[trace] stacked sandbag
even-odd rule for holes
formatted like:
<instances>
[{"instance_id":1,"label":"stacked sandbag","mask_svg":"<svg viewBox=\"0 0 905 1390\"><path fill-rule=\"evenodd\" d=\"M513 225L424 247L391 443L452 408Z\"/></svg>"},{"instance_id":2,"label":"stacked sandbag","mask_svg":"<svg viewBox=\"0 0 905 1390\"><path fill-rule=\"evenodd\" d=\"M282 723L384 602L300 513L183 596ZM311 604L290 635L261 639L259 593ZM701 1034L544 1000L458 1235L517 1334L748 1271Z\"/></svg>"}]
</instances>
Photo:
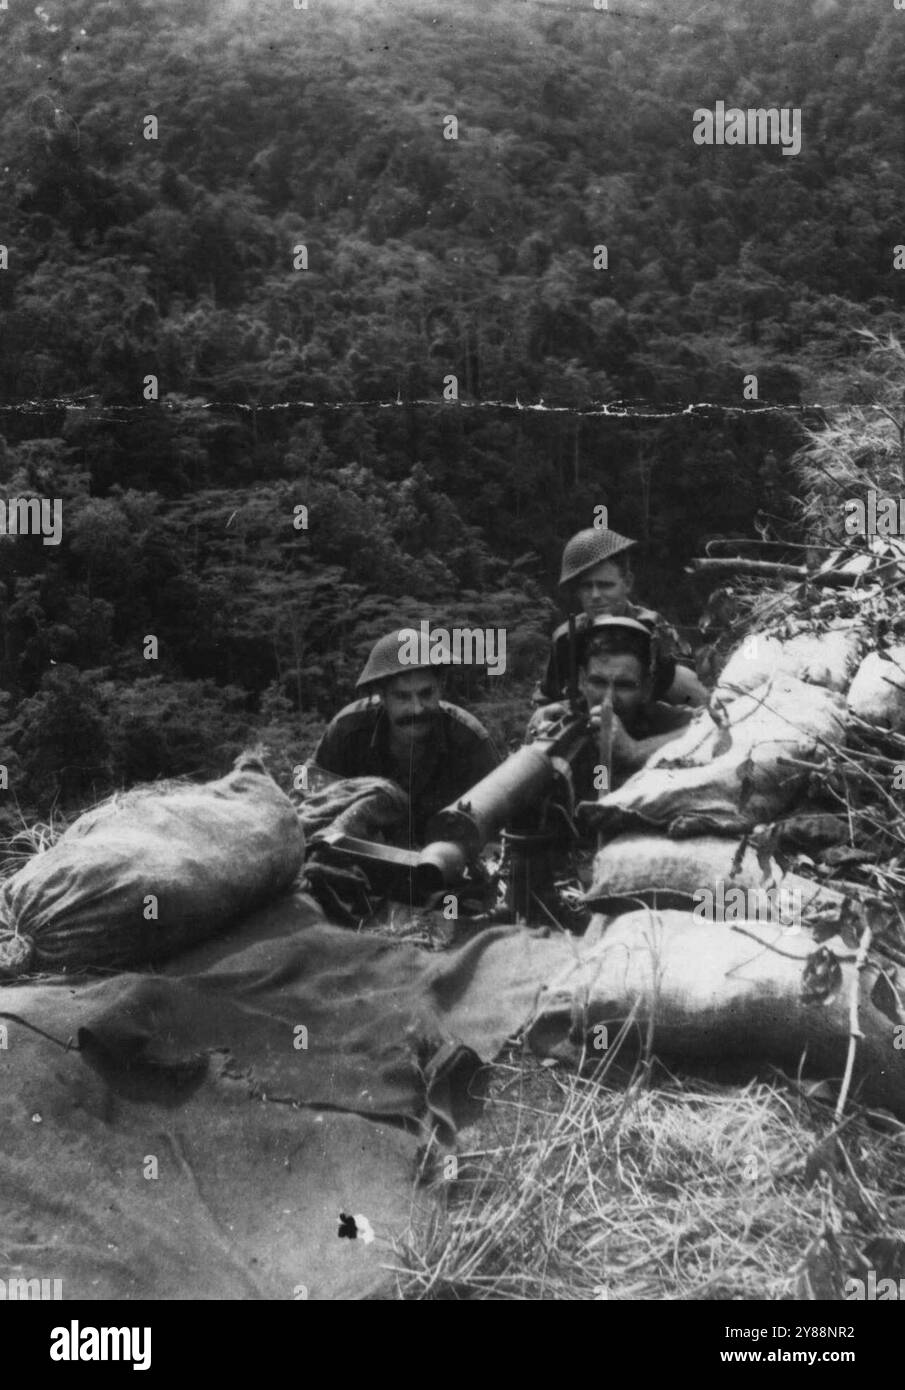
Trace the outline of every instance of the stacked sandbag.
<instances>
[{"instance_id":1,"label":"stacked sandbag","mask_svg":"<svg viewBox=\"0 0 905 1390\"><path fill-rule=\"evenodd\" d=\"M881 728L898 732L905 730L905 647L899 646L884 652L871 652L861 664L848 691L847 703L850 714Z\"/></svg>"},{"instance_id":2,"label":"stacked sandbag","mask_svg":"<svg viewBox=\"0 0 905 1390\"><path fill-rule=\"evenodd\" d=\"M737 839L705 836L677 841L658 835L631 833L616 837L601 848L595 856L592 883L583 900L601 911L616 912L641 903L663 907L690 906L694 903L710 907L715 921L738 916L738 893L730 890L742 890L750 903L777 904L781 909L792 901L805 919L837 919L845 904L845 895L832 888L794 873L782 873L778 865L765 866L750 844L741 854Z\"/></svg>"},{"instance_id":3,"label":"stacked sandbag","mask_svg":"<svg viewBox=\"0 0 905 1390\"><path fill-rule=\"evenodd\" d=\"M853 621L837 622L821 633L805 632L786 640L760 634L751 634L732 652L719 678L717 691L723 699L739 692L751 692L778 675L789 675L800 681L838 692L846 692L857 670L862 649L862 638Z\"/></svg>"},{"instance_id":4,"label":"stacked sandbag","mask_svg":"<svg viewBox=\"0 0 905 1390\"><path fill-rule=\"evenodd\" d=\"M857 999L858 1035L852 1093L905 1116L905 1054L896 1042L905 1011L884 963L870 961L860 970L855 954L838 935L816 945L807 932L783 933L760 921L702 922L689 912L642 909L610 919L595 917L574 956L558 976L550 974L537 998L536 1012L525 1039L538 1055L581 1059L595 1056L602 1024L612 1045L623 1022L634 1021L633 1036L647 1042L662 1059L760 1059L799 1069L803 1061L830 1076L842 1077L850 1050L853 999Z\"/></svg>"},{"instance_id":5,"label":"stacked sandbag","mask_svg":"<svg viewBox=\"0 0 905 1390\"><path fill-rule=\"evenodd\" d=\"M304 838L294 807L256 758L243 758L225 778L207 784L157 784L116 796L80 817L48 851L36 855L0 886L0 975L78 967L119 968L163 960L221 931L248 912L264 905L294 883L304 858Z\"/></svg>"},{"instance_id":6,"label":"stacked sandbag","mask_svg":"<svg viewBox=\"0 0 905 1390\"><path fill-rule=\"evenodd\" d=\"M639 824L660 827L676 837L705 833L734 834L780 818L798 799L809 777L808 763L812 763L826 743L843 740L846 712L844 697L831 690L781 674L749 694L739 695L723 706L718 721L703 709L680 736L662 747L642 769L597 804L588 820L612 834Z\"/></svg>"}]
</instances>

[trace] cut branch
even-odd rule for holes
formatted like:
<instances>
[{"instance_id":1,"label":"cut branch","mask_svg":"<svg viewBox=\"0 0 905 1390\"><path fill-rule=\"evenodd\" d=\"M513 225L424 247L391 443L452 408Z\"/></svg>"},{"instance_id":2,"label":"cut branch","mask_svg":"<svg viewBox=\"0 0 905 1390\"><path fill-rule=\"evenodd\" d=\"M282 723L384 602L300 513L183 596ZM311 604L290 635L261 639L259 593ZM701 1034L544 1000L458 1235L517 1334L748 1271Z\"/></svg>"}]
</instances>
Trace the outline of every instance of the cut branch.
<instances>
[{"instance_id":1,"label":"cut branch","mask_svg":"<svg viewBox=\"0 0 905 1390\"><path fill-rule=\"evenodd\" d=\"M874 582L883 577L885 572L898 569L900 560L891 560L871 571L869 575L838 570L824 572L809 570L808 567L769 561L744 559L740 557L693 558L687 567L687 572L703 571L710 572L733 572L777 580L808 581L819 587L852 587L868 580Z\"/></svg>"},{"instance_id":2,"label":"cut branch","mask_svg":"<svg viewBox=\"0 0 905 1390\"><path fill-rule=\"evenodd\" d=\"M872 928L865 925L861 938L854 967L849 1006L849 1042L845 1070L836 1106L834 1118L837 1125L841 1119L849 1092L853 1071L858 1039L864 1036L859 1023L859 998L861 982L861 973L866 965L872 938Z\"/></svg>"}]
</instances>

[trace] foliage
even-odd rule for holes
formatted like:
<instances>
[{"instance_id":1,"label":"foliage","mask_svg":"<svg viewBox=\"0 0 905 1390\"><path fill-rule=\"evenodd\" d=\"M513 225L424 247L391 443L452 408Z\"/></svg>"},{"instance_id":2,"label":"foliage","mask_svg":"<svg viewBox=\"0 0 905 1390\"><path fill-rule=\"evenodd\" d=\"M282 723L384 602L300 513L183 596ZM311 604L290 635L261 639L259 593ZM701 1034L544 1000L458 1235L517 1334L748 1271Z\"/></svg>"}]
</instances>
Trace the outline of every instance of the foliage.
<instances>
[{"instance_id":1,"label":"foliage","mask_svg":"<svg viewBox=\"0 0 905 1390\"><path fill-rule=\"evenodd\" d=\"M665 29L661 7L641 2L629 12L494 0L455 12L441 4L322 0L308 11L246 3L49 0L4 14L2 142L8 154L0 175L9 269L0 273L0 495L61 498L63 544L0 536L0 641L5 730L23 804L38 812L136 777L205 768L245 733L284 730L286 763L351 691L370 641L403 617L508 628L507 693L472 673L459 690L465 702L503 706L529 684L556 613L554 581L561 543L604 503L619 529L639 537L642 598L692 627L702 595L683 568L709 534L747 532L759 507L790 523L781 465L832 412L751 413L740 398L743 373L758 373L761 399L788 404L852 401L869 431L900 427L902 278L891 271L905 188L896 135L902 112L892 6L878 15L840 4L677 0ZM802 107L803 150L700 148L691 141L692 110L715 99ZM598 412L621 398L650 403L638 419ZM730 404L689 416L662 407L691 401ZM448 373L459 379L459 404L441 398ZM458 115L459 140L443 140L443 117ZM160 379L160 401L143 400L147 374ZM149 697L146 712L123 694L132 683ZM593 269L596 245L608 245L609 269ZM292 268L297 245L308 248L308 270ZM143 138L149 113L160 121L156 140ZM146 636L159 640L157 662L146 659Z\"/></svg>"}]
</instances>

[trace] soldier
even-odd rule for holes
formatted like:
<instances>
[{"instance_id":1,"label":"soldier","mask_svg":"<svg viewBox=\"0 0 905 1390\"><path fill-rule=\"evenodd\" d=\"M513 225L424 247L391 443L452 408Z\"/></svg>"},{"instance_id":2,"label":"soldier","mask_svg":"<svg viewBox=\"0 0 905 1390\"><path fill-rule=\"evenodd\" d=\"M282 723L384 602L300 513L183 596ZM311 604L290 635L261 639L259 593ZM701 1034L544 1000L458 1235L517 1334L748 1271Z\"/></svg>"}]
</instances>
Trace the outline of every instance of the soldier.
<instances>
[{"instance_id":1,"label":"soldier","mask_svg":"<svg viewBox=\"0 0 905 1390\"><path fill-rule=\"evenodd\" d=\"M676 737L695 716L691 707L679 708L655 699L654 643L647 625L633 618L603 617L584 627L578 653L578 686L591 711L592 727L596 727L595 712L608 696L612 703L612 782L613 788L640 769L655 751ZM591 739L573 765L573 780L578 799L594 799L593 776L599 757L597 746ZM565 706L559 703L537 710L529 726L529 739L543 733L546 723L565 713Z\"/></svg>"},{"instance_id":2,"label":"soldier","mask_svg":"<svg viewBox=\"0 0 905 1390\"><path fill-rule=\"evenodd\" d=\"M499 760L489 735L481 723L464 709L443 700L440 669L435 665L421 665L400 659L411 629L395 629L375 644L356 686L365 695L340 711L332 720L313 754L313 766L341 777L376 776L394 780L410 797L409 844L420 844L429 818L467 791L497 766Z\"/></svg>"},{"instance_id":3,"label":"soldier","mask_svg":"<svg viewBox=\"0 0 905 1390\"><path fill-rule=\"evenodd\" d=\"M681 662L692 659L690 650L673 627L657 612L643 607L631 601L633 577L627 552L636 542L608 529L591 527L574 535L564 549L559 587L570 607L579 607L576 623L576 632L582 634L595 618L606 616L627 617L643 623L655 638L653 698L675 705L699 706L707 703L708 693L693 671ZM566 622L554 632L547 670L535 696L536 703L560 699L567 685L569 629Z\"/></svg>"}]
</instances>

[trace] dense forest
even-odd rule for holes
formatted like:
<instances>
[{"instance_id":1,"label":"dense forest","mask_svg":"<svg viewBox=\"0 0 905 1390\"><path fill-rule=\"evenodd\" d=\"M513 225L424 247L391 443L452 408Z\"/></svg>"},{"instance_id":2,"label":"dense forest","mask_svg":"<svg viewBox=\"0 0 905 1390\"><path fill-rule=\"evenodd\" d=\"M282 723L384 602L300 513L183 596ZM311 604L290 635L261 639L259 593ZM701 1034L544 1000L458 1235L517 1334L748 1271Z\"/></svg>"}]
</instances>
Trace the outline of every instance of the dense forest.
<instances>
[{"instance_id":1,"label":"dense forest","mask_svg":"<svg viewBox=\"0 0 905 1390\"><path fill-rule=\"evenodd\" d=\"M596 9L590 0L481 0L480 4L186 0L11 0L2 12L0 355L0 496L62 498L63 542L0 535L0 754L11 783L0 828L76 805L141 778L216 773L245 741L264 739L284 780L352 686L370 642L399 618L506 626L510 668L502 681L470 675L461 697L514 728L556 615L555 580L561 543L604 503L616 528L638 537L642 595L691 630L706 590L683 569L712 534L794 535L798 510L785 461L840 405L900 401L903 384L858 330L901 332L905 285L894 251L905 239L905 97L898 65L905 19L890 0L687 0ZM716 103L801 109L802 150L694 144L691 113ZM745 375L757 376L757 399L743 395Z\"/></svg>"}]
</instances>

